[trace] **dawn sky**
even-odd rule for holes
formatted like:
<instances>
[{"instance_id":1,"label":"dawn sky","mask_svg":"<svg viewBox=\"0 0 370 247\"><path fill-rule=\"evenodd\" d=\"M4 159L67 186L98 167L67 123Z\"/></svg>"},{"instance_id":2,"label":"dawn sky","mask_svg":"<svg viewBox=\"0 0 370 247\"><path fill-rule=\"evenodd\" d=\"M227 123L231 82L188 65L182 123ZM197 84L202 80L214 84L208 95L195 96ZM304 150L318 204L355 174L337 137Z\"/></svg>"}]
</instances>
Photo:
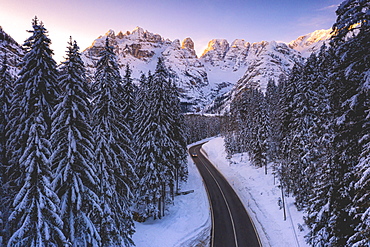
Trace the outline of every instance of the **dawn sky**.
<instances>
[{"instance_id":1,"label":"dawn sky","mask_svg":"<svg viewBox=\"0 0 370 247\"><path fill-rule=\"evenodd\" d=\"M216 38L224 38L231 42L238 38L251 42L268 41L274 40L288 42L300 36L319 29L329 29L336 20L335 10L342 0L181 0L65 0L61 1L45 0L26 1L22 0L0 0L0 26L20 44L31 35L25 31L31 29L31 22L35 15L42 21L49 32L49 36L52 41L52 48L55 53L55 59L58 63L63 60L69 36L77 41L82 51L93 43L94 39L112 29L117 33L121 31L132 31L137 25L170 40L178 39L182 40L187 37L191 37L195 43L196 55L200 56L210 40Z\"/></svg>"}]
</instances>

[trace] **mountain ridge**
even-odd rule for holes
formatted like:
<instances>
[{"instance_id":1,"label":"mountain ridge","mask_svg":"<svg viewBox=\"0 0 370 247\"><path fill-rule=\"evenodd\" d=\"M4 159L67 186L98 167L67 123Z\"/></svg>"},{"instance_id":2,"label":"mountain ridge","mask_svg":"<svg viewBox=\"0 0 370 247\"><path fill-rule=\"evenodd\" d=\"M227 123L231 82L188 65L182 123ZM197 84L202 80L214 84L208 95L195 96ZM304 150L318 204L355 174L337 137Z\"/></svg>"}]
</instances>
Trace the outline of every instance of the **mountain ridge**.
<instances>
[{"instance_id":1,"label":"mountain ridge","mask_svg":"<svg viewBox=\"0 0 370 247\"><path fill-rule=\"evenodd\" d=\"M116 34L114 30L109 30L103 35L98 36L91 45L82 51L82 58L86 66L88 77L92 80L100 52L104 47L107 36L114 49L123 76L124 68L128 63L132 71L133 80L137 83L142 73L155 70L158 57L162 57L172 79L177 85L182 103L189 112L212 112L222 113L226 111L234 95L244 88L249 85L265 90L267 83L270 79L277 81L280 74L287 75L294 64L300 62L311 53L317 51L323 43L330 38L330 30L318 30L302 36L288 43L272 41L265 41L250 43L243 39L236 39L230 43L225 39L212 39L200 57L198 57L194 49L194 42L189 36L181 41L177 39L172 41L158 34L147 31L138 26L134 30L124 32L120 31ZM12 54L11 63L15 75L17 72L17 65L22 55L23 48L0 28L0 52ZM10 37L8 41L1 40L1 32L4 37Z\"/></svg>"}]
</instances>

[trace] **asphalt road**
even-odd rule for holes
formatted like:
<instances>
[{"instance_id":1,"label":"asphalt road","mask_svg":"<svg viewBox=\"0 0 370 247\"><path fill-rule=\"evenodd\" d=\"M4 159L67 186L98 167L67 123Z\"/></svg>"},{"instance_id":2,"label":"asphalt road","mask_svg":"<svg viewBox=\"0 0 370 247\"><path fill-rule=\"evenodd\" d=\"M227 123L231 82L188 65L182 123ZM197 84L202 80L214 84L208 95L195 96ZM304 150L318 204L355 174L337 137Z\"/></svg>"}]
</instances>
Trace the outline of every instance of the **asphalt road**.
<instances>
[{"instance_id":1,"label":"asphalt road","mask_svg":"<svg viewBox=\"0 0 370 247\"><path fill-rule=\"evenodd\" d=\"M198 157L192 157L203 179L209 198L211 206L212 220L211 243L211 247L256 247L261 246L260 242L254 227L242 203L232 188L226 180L210 162L200 152L201 145L196 145L189 149L190 154L196 153Z\"/></svg>"}]
</instances>

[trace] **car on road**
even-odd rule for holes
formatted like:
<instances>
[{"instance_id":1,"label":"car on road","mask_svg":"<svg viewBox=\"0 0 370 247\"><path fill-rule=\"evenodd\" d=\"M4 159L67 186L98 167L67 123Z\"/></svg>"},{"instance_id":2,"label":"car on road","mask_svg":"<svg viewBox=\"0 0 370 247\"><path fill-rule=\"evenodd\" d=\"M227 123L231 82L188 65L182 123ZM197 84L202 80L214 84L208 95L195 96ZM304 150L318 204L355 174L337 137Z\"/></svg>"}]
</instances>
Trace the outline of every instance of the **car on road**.
<instances>
[{"instance_id":1,"label":"car on road","mask_svg":"<svg viewBox=\"0 0 370 247\"><path fill-rule=\"evenodd\" d=\"M195 153L191 153L192 158L193 157L197 157L198 156L197 153L193 152Z\"/></svg>"}]
</instances>

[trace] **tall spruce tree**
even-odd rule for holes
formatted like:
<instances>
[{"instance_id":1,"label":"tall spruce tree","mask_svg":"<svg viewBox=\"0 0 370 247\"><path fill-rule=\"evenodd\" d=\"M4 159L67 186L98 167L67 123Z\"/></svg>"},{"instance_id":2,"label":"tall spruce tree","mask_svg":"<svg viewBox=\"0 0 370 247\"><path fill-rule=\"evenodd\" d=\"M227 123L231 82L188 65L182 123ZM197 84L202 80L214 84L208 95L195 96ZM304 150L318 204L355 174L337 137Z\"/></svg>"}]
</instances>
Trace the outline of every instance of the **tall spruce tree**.
<instances>
[{"instance_id":1,"label":"tall spruce tree","mask_svg":"<svg viewBox=\"0 0 370 247\"><path fill-rule=\"evenodd\" d=\"M123 78L122 85L122 109L124 117L124 121L128 124L130 131L133 133L134 129L134 119L136 108L135 108L137 88L136 87L133 83L133 80L131 76L132 71L131 70L129 66L130 65L127 65L125 70L125 74ZM132 138L133 134L132 133L130 138Z\"/></svg>"},{"instance_id":2,"label":"tall spruce tree","mask_svg":"<svg viewBox=\"0 0 370 247\"><path fill-rule=\"evenodd\" d=\"M6 131L6 127L9 121L9 112L10 110L12 93L13 93L14 80L13 76L9 73L8 69L7 58L6 52L3 57L1 66L0 71L0 140L1 138L0 145L0 157L1 171L6 164L6 137L5 133Z\"/></svg>"},{"instance_id":3,"label":"tall spruce tree","mask_svg":"<svg viewBox=\"0 0 370 247\"><path fill-rule=\"evenodd\" d=\"M185 172L183 166L184 158L184 142L180 128L180 121L178 102L174 93L175 91L161 59L158 59L156 70L153 76L149 76L147 82L143 81L142 90L146 91L147 96L143 98L144 102L141 103L141 108L144 113L140 113L137 131L138 154L137 161L137 172L139 176L138 195L137 209L142 216L146 217L161 218L164 214L164 210L167 197L165 192L168 186L173 195L176 182L176 171ZM177 150L179 147L181 151Z\"/></svg>"},{"instance_id":4,"label":"tall spruce tree","mask_svg":"<svg viewBox=\"0 0 370 247\"><path fill-rule=\"evenodd\" d=\"M63 232L72 246L99 246L101 238L94 223L100 210L97 192L98 186L97 169L94 157L93 135L90 125L90 114L88 94L86 90L85 71L84 65L81 59L77 43L71 39L69 43L67 54L66 61L62 63L61 73L58 79L61 92L60 100L52 117L52 133L51 137L52 149L52 155L51 160L54 175L53 188L60 198L61 217L64 222Z\"/></svg>"},{"instance_id":5,"label":"tall spruce tree","mask_svg":"<svg viewBox=\"0 0 370 247\"><path fill-rule=\"evenodd\" d=\"M9 197L5 187L3 184L3 175L7 166L6 149L6 127L9 121L9 111L13 88L14 80L12 76L9 72L7 62L7 57L6 52L3 57L2 62L0 69L0 206L0 246L2 243L3 235L5 234L3 231L4 226L4 222L7 220L4 218L9 210L8 205L9 207Z\"/></svg>"},{"instance_id":6,"label":"tall spruce tree","mask_svg":"<svg viewBox=\"0 0 370 247\"><path fill-rule=\"evenodd\" d=\"M161 60L159 58L156 70L153 76L149 75L146 82L142 86L148 96L144 98L146 102L142 102L142 108L146 115L141 115L138 125L137 137L138 145L137 169L139 178L137 197L137 208L139 212L144 218L151 217L155 219L163 216L162 208L164 207L165 198L166 176L166 156L163 152L164 146L164 142L169 142L166 131L169 126L163 126L161 120L165 119L166 109L163 108L164 98L164 80L166 76Z\"/></svg>"},{"instance_id":7,"label":"tall spruce tree","mask_svg":"<svg viewBox=\"0 0 370 247\"><path fill-rule=\"evenodd\" d=\"M312 120L313 125L310 128L310 165L307 172L314 176L310 183L311 190L305 199L307 203L305 221L310 228L310 232L307 237L307 242L314 246L323 246L327 241L330 213L330 206L332 199L334 186L333 182L334 168L332 165L333 150L335 149L333 145L333 130L330 126L333 122L333 117L329 95L329 80L331 72L332 62L332 50L324 45L317 56L317 63L315 67L317 69L315 77L311 81L315 95L312 100L312 112L315 116Z\"/></svg>"},{"instance_id":8,"label":"tall spruce tree","mask_svg":"<svg viewBox=\"0 0 370 247\"><path fill-rule=\"evenodd\" d=\"M100 202L103 211L99 228L102 239L102 246L127 246L134 245L131 237L134 232L132 216L130 208L133 195L133 184L127 174L134 174L132 164L132 158L126 151L130 141L126 134L130 132L126 123L121 120L124 119L122 112L120 98L121 77L119 73L119 69L113 49L107 38L105 46L97 65L95 76L95 80L93 88L97 90L94 93L92 117L92 123L95 142L95 158L98 165L98 174L100 182L99 190Z\"/></svg>"},{"instance_id":9,"label":"tall spruce tree","mask_svg":"<svg viewBox=\"0 0 370 247\"><path fill-rule=\"evenodd\" d=\"M335 121L333 127L335 136L334 137L335 153L333 159L333 164L335 167L334 178L334 191L333 200L331 204L331 212L329 234L329 243L333 245L345 245L350 237L360 234L363 228L358 226L369 225L368 219L358 216L366 212L358 199L363 197L364 190L358 190L354 185L356 180L362 176L355 169L363 171L360 164L365 142L361 142L368 135L367 128L367 114L369 103L368 91L369 51L369 20L370 22L369 9L370 5L369 1L357 0L346 0L337 9L337 18L336 22L333 26L333 36L331 40L331 45L335 51L336 61L333 67L333 75L331 79L332 87L336 89L332 99ZM356 205L358 201L360 205Z\"/></svg>"},{"instance_id":10,"label":"tall spruce tree","mask_svg":"<svg viewBox=\"0 0 370 247\"><path fill-rule=\"evenodd\" d=\"M295 168L291 164L294 158L295 158L294 153L291 152L291 145L295 130L289 127L293 120L293 112L294 106L293 104L294 96L297 92L297 84L300 80L301 76L301 65L295 64L289 76L286 80L279 81L279 85L278 85L281 96L279 102L279 122L280 120L279 134L281 139L280 143L279 154L278 153L280 162L278 170L278 174L280 179L281 185L285 190L289 194L293 190L295 182L294 177L292 171Z\"/></svg>"},{"instance_id":11,"label":"tall spruce tree","mask_svg":"<svg viewBox=\"0 0 370 247\"><path fill-rule=\"evenodd\" d=\"M63 233L63 222L60 217L59 206L59 199L52 189L50 181L52 177L49 160L50 156L50 142L45 138L47 135L47 126L42 109L43 107L42 97L39 97L33 106L34 113L30 116L32 121L28 134L27 145L19 162L25 173L25 182L14 199L12 212L9 218L9 224L12 224L11 236L8 242L8 246L67 246L67 241Z\"/></svg>"},{"instance_id":12,"label":"tall spruce tree","mask_svg":"<svg viewBox=\"0 0 370 247\"><path fill-rule=\"evenodd\" d=\"M172 149L173 150L172 155L173 157L169 159L175 162L175 179L176 183L175 190L171 192L173 198L175 192L177 193L179 189L179 181L186 181L188 175L187 162L187 148L186 146L187 142L185 130L185 121L183 116L181 112L180 102L178 93L178 89L174 83L170 81L169 84L169 96L168 96L170 100L169 105L171 108L169 110L173 118L172 123L172 129L171 138L173 142Z\"/></svg>"},{"instance_id":13,"label":"tall spruce tree","mask_svg":"<svg viewBox=\"0 0 370 247\"><path fill-rule=\"evenodd\" d=\"M128 127L125 133L126 138L122 140L122 145L128 155L127 159L129 159L132 166L132 168L127 170L127 176L132 184L131 187L136 189L136 185L138 178L136 172L134 172L135 168L135 156L136 158L135 149L135 133L134 135L135 127L135 122L136 104L136 99L137 87L133 84L133 80L131 76L132 71L127 64L125 72L125 76L123 77L122 84L119 88L120 100L120 106L122 113L122 117L121 121Z\"/></svg>"},{"instance_id":14,"label":"tall spruce tree","mask_svg":"<svg viewBox=\"0 0 370 247\"><path fill-rule=\"evenodd\" d=\"M36 18L32 21L33 28L31 37L27 39L24 45L27 52L20 64L21 68L12 99L9 123L7 129L7 154L9 163L5 175L6 179L5 183L10 193L13 210L7 226L7 231L12 236L8 246L30 246L39 244L43 241L52 245L62 245L65 239L61 231L62 223L58 217L58 199L50 187L50 164L48 160L50 153L50 146L49 142L51 121L51 117L57 98L57 90L56 81L57 75L56 64L52 57L53 52L50 48L51 41L47 36L47 31L42 23Z\"/></svg>"}]
</instances>

